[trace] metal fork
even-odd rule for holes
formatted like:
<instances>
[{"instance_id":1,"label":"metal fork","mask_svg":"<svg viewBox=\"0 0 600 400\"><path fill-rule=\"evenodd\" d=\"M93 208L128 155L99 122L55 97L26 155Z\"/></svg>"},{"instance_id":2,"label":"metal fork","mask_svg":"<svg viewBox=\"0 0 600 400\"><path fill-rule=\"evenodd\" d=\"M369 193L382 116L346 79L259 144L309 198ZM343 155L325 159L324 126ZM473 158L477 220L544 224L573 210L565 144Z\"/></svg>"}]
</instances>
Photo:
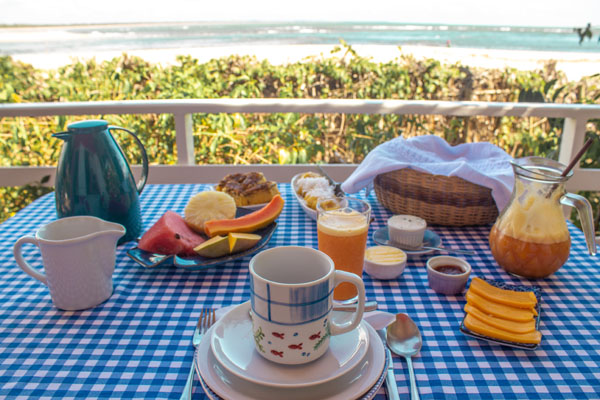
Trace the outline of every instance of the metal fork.
<instances>
[{"instance_id":1,"label":"metal fork","mask_svg":"<svg viewBox=\"0 0 600 400\"><path fill-rule=\"evenodd\" d=\"M193 336L192 343L195 349L199 346L202 337L215 321L215 309L202 309L201 313L196 326ZM179 400L191 400L193 391L194 374L195 370L194 365L194 361L193 359L192 364L187 380L184 390Z\"/></svg>"}]
</instances>

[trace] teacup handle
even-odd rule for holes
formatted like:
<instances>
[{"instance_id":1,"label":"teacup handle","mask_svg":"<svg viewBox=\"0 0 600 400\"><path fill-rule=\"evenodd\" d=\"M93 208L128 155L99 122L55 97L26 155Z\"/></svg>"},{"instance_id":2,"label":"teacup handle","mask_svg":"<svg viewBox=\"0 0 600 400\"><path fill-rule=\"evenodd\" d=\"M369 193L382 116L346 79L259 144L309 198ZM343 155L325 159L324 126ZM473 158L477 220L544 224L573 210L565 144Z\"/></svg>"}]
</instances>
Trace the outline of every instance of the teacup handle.
<instances>
[{"instance_id":1,"label":"teacup handle","mask_svg":"<svg viewBox=\"0 0 600 400\"><path fill-rule=\"evenodd\" d=\"M47 279L45 275L39 272L30 265L24 258L22 254L22 246L27 243L35 245L39 248L39 245L35 237L31 236L26 236L19 238L13 247L13 254L16 261L22 270L32 277L40 281L47 286Z\"/></svg>"},{"instance_id":2,"label":"teacup handle","mask_svg":"<svg viewBox=\"0 0 600 400\"><path fill-rule=\"evenodd\" d=\"M365 303L365 291L364 284L361 278L355 274L344 271L336 270L334 280L334 286L336 286L343 282L346 282L354 285L358 291L358 300L356 310L352 319L341 324L337 324L331 321L330 330L332 336L342 334L350 331L357 327L361 321L363 316Z\"/></svg>"}]
</instances>

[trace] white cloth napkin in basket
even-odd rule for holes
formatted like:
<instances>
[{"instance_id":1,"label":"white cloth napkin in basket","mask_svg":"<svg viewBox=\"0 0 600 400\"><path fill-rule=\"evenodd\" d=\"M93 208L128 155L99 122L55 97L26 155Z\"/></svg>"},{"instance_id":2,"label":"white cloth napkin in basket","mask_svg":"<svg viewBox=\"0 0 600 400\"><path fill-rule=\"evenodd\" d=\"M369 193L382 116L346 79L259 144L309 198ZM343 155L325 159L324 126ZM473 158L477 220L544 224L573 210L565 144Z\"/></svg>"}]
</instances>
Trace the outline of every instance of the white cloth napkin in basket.
<instances>
[{"instance_id":1,"label":"white cloth napkin in basket","mask_svg":"<svg viewBox=\"0 0 600 400\"><path fill-rule=\"evenodd\" d=\"M430 135L406 139L399 137L381 144L371 151L353 173L342 183L342 189L348 193L355 193L362 189L371 185L375 177L379 174L409 167L417 171L446 176L456 176L468 181L491 189L493 198L500 212L506 206L510 198L514 182L513 170L510 162L513 158L503 150L493 144L485 142L477 143L467 143L454 146L449 145L443 138Z\"/></svg>"}]
</instances>

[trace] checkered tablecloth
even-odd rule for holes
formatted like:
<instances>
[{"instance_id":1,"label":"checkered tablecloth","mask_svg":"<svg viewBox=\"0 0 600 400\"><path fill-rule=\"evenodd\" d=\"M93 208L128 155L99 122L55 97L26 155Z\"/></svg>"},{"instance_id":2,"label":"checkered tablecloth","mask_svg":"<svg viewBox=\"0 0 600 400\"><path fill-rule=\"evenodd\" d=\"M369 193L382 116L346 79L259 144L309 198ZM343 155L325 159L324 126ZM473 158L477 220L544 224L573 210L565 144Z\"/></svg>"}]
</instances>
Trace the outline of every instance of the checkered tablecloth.
<instances>
[{"instance_id":1,"label":"checkered tablecloth","mask_svg":"<svg viewBox=\"0 0 600 400\"><path fill-rule=\"evenodd\" d=\"M12 247L19 236L32 234L42 225L56 218L53 193L37 200L0 226L0 398L65 399L74 398L179 399L194 355L190 340L200 311L203 307L220 307L249 300L248 257L207 270L190 272L172 267L145 269L125 255L134 242L119 246L114 281L114 293L108 301L94 309L77 312L60 311L53 307L47 287L24 273L13 260ZM413 362L422 399L507 398L538 399L600 399L600 258L588 256L583 234L570 225L573 243L570 260L550 278L534 282L543 289L541 319L542 345L535 351L524 351L490 344L466 337L458 331L463 316L464 296L438 295L428 287L425 266L428 255L411 258L403 275L395 281L380 281L364 276L368 299L378 300L381 310L408 313L422 331L423 348ZM531 284L508 275L496 265L487 245L489 227L461 228L432 227L442 238L444 245L472 249L478 255L465 257L472 265L472 275L518 283ZM317 247L316 227L295 201L289 185L279 185L287 204L278 220L278 227L268 246L297 245ZM167 209L182 213L189 197L207 187L201 185L148 185L141 196L144 227L149 228ZM403 359L393 358L401 398L408 398L408 373ZM375 219L369 232L384 226L389 214L371 193L368 199L373 207ZM30 261L39 266L41 256L33 246L25 247ZM195 398L206 398L197 384ZM385 399L383 388L376 398Z\"/></svg>"}]
</instances>

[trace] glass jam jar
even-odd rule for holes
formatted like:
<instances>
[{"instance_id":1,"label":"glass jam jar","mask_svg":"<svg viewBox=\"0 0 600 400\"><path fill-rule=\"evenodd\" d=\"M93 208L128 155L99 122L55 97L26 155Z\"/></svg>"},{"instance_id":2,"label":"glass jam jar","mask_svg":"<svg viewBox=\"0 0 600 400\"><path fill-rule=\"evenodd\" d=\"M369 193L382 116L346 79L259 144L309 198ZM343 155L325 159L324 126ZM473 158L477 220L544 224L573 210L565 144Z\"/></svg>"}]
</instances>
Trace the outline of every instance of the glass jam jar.
<instances>
[{"instance_id":1,"label":"glass jam jar","mask_svg":"<svg viewBox=\"0 0 600 400\"><path fill-rule=\"evenodd\" d=\"M572 171L564 177L560 175L566 166L555 161L540 157L526 157L513 162L515 182L510 202L500 214L490 232L489 241L491 252L500 266L513 275L534 279L547 277L559 269L568 260L571 241L562 205L574 206L578 210L590 254L596 253L594 228L591 207L585 197L565 192L565 184L572 175Z\"/></svg>"}]
</instances>

